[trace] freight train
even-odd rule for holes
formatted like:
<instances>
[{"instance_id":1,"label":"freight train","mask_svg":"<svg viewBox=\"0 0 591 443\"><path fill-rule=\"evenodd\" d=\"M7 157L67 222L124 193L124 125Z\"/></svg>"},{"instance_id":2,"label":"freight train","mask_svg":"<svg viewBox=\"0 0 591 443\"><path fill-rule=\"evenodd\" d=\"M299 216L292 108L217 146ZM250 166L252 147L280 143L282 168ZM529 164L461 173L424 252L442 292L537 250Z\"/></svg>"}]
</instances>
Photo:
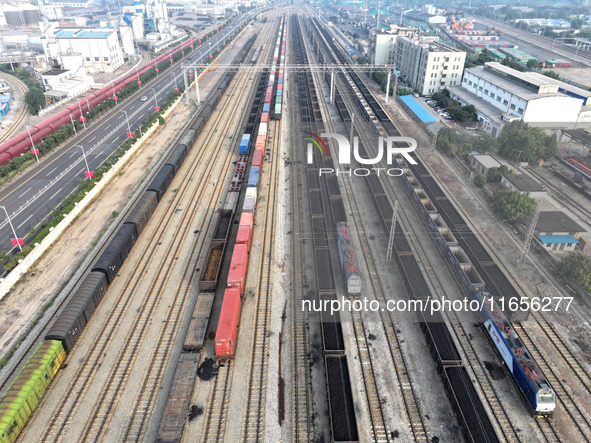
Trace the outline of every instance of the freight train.
<instances>
[{"instance_id":1,"label":"freight train","mask_svg":"<svg viewBox=\"0 0 591 443\"><path fill-rule=\"evenodd\" d=\"M286 21L283 17L280 23L273 61L264 97L262 112L258 121L258 128L254 145L254 151L247 180L247 187L243 204L237 238L232 255L218 324L215 337L215 352L217 358L232 358L235 352L241 307L241 298L244 292L254 217L256 209L258 189L268 134L269 112L271 108L275 81L283 78L284 61L282 56L277 70L277 55L281 47L283 54L285 49ZM236 201L241 190L249 157L252 134L246 133L241 138L238 161L231 181L229 194L236 194L236 196L228 196L229 200ZM276 108L275 118L279 120L281 110ZM256 109L255 115L259 114Z\"/></svg>"},{"instance_id":2,"label":"freight train","mask_svg":"<svg viewBox=\"0 0 591 443\"><path fill-rule=\"evenodd\" d=\"M130 213L91 270L84 279L46 334L43 342L39 345L0 400L0 442L14 442L44 395L51 381L68 354L72 349L130 252L188 153L193 147L197 138L235 73L231 72L224 76L184 135L174 147L146 190L132 209ZM248 40L246 44L236 55L236 61L242 62L256 38L256 34Z\"/></svg>"},{"instance_id":3,"label":"freight train","mask_svg":"<svg viewBox=\"0 0 591 443\"><path fill-rule=\"evenodd\" d=\"M80 100L56 114L5 142L0 144L0 165L6 165L10 160L27 152L32 148L32 143L36 145L42 141L50 134L57 130L61 125L71 123L71 121L80 119L83 115L103 102L110 99L117 100L117 93L124 89L130 82L139 80L143 74L155 68L161 63L172 59L177 55L185 51L201 44L200 37L193 37L158 56L134 72L125 75L94 93ZM225 22L222 27L226 26L231 22Z\"/></svg>"}]
</instances>

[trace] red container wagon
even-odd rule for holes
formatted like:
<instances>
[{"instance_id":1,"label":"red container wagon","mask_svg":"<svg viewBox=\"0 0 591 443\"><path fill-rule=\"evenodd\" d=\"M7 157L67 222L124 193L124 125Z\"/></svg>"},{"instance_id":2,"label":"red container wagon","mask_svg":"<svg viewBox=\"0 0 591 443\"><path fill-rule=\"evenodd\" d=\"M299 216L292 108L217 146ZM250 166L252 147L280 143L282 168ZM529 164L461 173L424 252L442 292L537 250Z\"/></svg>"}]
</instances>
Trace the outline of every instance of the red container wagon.
<instances>
[{"instance_id":1,"label":"red container wagon","mask_svg":"<svg viewBox=\"0 0 591 443\"><path fill-rule=\"evenodd\" d=\"M259 151L264 152L266 144L266 136L264 135L258 135L256 139L255 147L255 151Z\"/></svg>"},{"instance_id":2,"label":"red container wagon","mask_svg":"<svg viewBox=\"0 0 591 443\"><path fill-rule=\"evenodd\" d=\"M6 151L13 158L17 157L29 151L31 147L31 145L30 140L24 140Z\"/></svg>"},{"instance_id":3,"label":"red container wagon","mask_svg":"<svg viewBox=\"0 0 591 443\"><path fill-rule=\"evenodd\" d=\"M240 292L236 289L226 289L224 296L216 333L215 342L216 357L230 357L234 355L239 321L240 316L241 300Z\"/></svg>"},{"instance_id":4,"label":"red container wagon","mask_svg":"<svg viewBox=\"0 0 591 443\"><path fill-rule=\"evenodd\" d=\"M245 245L248 251L250 248L251 236L252 230L250 226L239 226L236 239L236 244L243 245Z\"/></svg>"},{"instance_id":5,"label":"red container wagon","mask_svg":"<svg viewBox=\"0 0 591 443\"><path fill-rule=\"evenodd\" d=\"M34 144L37 144L41 142L45 137L53 132L52 128L46 127L32 136L32 137Z\"/></svg>"},{"instance_id":6,"label":"red container wagon","mask_svg":"<svg viewBox=\"0 0 591 443\"><path fill-rule=\"evenodd\" d=\"M261 167L263 163L263 151L261 150L255 150L252 161L252 165L255 166Z\"/></svg>"},{"instance_id":7,"label":"red container wagon","mask_svg":"<svg viewBox=\"0 0 591 443\"><path fill-rule=\"evenodd\" d=\"M261 114L261 117L260 122L263 123L268 123L269 119L269 113L267 112L265 112Z\"/></svg>"},{"instance_id":8,"label":"red container wagon","mask_svg":"<svg viewBox=\"0 0 591 443\"><path fill-rule=\"evenodd\" d=\"M253 213L249 212L243 212L240 217L239 226L246 226L250 227L251 230L253 226L254 217L253 219Z\"/></svg>"},{"instance_id":9,"label":"red container wagon","mask_svg":"<svg viewBox=\"0 0 591 443\"><path fill-rule=\"evenodd\" d=\"M236 244L234 248L229 272L227 280L227 287L237 289L242 296L244 288L246 276L246 272L248 263L248 252L245 245Z\"/></svg>"}]
</instances>

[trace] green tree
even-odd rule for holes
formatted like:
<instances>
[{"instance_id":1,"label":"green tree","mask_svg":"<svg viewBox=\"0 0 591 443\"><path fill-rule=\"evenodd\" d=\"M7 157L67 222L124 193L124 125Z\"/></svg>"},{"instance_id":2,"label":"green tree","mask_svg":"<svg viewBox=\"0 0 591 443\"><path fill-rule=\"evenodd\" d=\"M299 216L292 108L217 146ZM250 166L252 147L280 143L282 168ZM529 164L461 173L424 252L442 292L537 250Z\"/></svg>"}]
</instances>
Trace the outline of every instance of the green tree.
<instances>
[{"instance_id":1,"label":"green tree","mask_svg":"<svg viewBox=\"0 0 591 443\"><path fill-rule=\"evenodd\" d=\"M456 121L463 122L473 122L477 120L476 109L474 105L470 104L471 105L462 106L458 107L453 113L453 116Z\"/></svg>"},{"instance_id":2,"label":"green tree","mask_svg":"<svg viewBox=\"0 0 591 443\"><path fill-rule=\"evenodd\" d=\"M487 178L486 177L483 173L479 172L475 175L474 179L474 183L476 187L481 188L487 182Z\"/></svg>"},{"instance_id":3,"label":"green tree","mask_svg":"<svg viewBox=\"0 0 591 443\"><path fill-rule=\"evenodd\" d=\"M473 144L475 150L482 154L487 153L493 153L497 152L498 148L498 140L493 136L487 133L483 132L476 137L474 137Z\"/></svg>"},{"instance_id":4,"label":"green tree","mask_svg":"<svg viewBox=\"0 0 591 443\"><path fill-rule=\"evenodd\" d=\"M560 80L560 75L556 72L552 70L547 70L549 71L544 71L543 74L544 75L551 78L556 80Z\"/></svg>"},{"instance_id":5,"label":"green tree","mask_svg":"<svg viewBox=\"0 0 591 443\"><path fill-rule=\"evenodd\" d=\"M408 88L404 87L397 87L397 91L396 92L397 96L399 96L410 95L412 92L412 90Z\"/></svg>"},{"instance_id":6,"label":"green tree","mask_svg":"<svg viewBox=\"0 0 591 443\"><path fill-rule=\"evenodd\" d=\"M447 154L451 155L455 153L457 149L457 144L461 141L461 137L458 132L451 128L444 127L440 129L437 135L436 144L436 149L441 151Z\"/></svg>"},{"instance_id":7,"label":"green tree","mask_svg":"<svg viewBox=\"0 0 591 443\"><path fill-rule=\"evenodd\" d=\"M547 159L553 156L557 150L557 143L555 135L546 135L542 129L532 127L521 120L517 120L507 124L503 129L498 140L499 152L506 157L514 161L518 158L522 161L533 163L540 159Z\"/></svg>"},{"instance_id":8,"label":"green tree","mask_svg":"<svg viewBox=\"0 0 591 443\"><path fill-rule=\"evenodd\" d=\"M511 224L514 224L520 221L526 216L534 213L536 208L536 201L527 194L522 194L517 191L501 191L494 194L493 201L493 208L496 213L500 215L503 219Z\"/></svg>"},{"instance_id":9,"label":"green tree","mask_svg":"<svg viewBox=\"0 0 591 443\"><path fill-rule=\"evenodd\" d=\"M539 64L539 62L535 59L529 59L526 64L527 68L531 69L535 69L538 68Z\"/></svg>"},{"instance_id":10,"label":"green tree","mask_svg":"<svg viewBox=\"0 0 591 443\"><path fill-rule=\"evenodd\" d=\"M368 64L368 59L366 57L362 56L358 56L357 59L357 63L360 64Z\"/></svg>"},{"instance_id":11,"label":"green tree","mask_svg":"<svg viewBox=\"0 0 591 443\"><path fill-rule=\"evenodd\" d=\"M570 254L562 259L559 265L559 268L562 275L569 280L580 284L587 292L591 291L591 257L578 252Z\"/></svg>"},{"instance_id":12,"label":"green tree","mask_svg":"<svg viewBox=\"0 0 591 443\"><path fill-rule=\"evenodd\" d=\"M571 28L575 29L579 29L583 26L584 22L582 19L577 19L579 18L571 20Z\"/></svg>"},{"instance_id":13,"label":"green tree","mask_svg":"<svg viewBox=\"0 0 591 443\"><path fill-rule=\"evenodd\" d=\"M39 113L39 107L44 108L46 104L45 96L40 88L34 87L29 89L25 95L25 102L27 105L28 109L31 114L36 115Z\"/></svg>"}]
</instances>

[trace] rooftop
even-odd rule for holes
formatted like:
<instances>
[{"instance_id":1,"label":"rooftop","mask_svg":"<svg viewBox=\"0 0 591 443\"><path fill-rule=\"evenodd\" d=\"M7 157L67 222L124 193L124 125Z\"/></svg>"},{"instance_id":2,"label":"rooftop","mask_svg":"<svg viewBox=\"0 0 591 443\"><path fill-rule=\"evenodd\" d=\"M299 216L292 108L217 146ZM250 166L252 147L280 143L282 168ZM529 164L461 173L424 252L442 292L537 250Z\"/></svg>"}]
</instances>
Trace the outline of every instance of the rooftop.
<instances>
[{"instance_id":1,"label":"rooftop","mask_svg":"<svg viewBox=\"0 0 591 443\"><path fill-rule=\"evenodd\" d=\"M113 29L109 28L95 29L84 29L75 28L71 29L61 29L55 33L55 37L59 39L103 39L109 37L113 33Z\"/></svg>"},{"instance_id":2,"label":"rooftop","mask_svg":"<svg viewBox=\"0 0 591 443\"><path fill-rule=\"evenodd\" d=\"M547 96L551 96L564 95L562 94L546 94L542 95L516 83L510 79L500 76L494 72L483 67L475 67L464 70L490 83L497 85L512 94L527 100L532 100Z\"/></svg>"},{"instance_id":3,"label":"rooftop","mask_svg":"<svg viewBox=\"0 0 591 443\"><path fill-rule=\"evenodd\" d=\"M521 192L542 192L546 190L539 184L529 176L525 174L506 174L502 176Z\"/></svg>"},{"instance_id":4,"label":"rooftop","mask_svg":"<svg viewBox=\"0 0 591 443\"><path fill-rule=\"evenodd\" d=\"M460 86L455 86L448 89L453 97L455 96L465 103L474 105L478 113L485 116L497 125L501 125L503 123L502 118L502 114L500 110L492 104L469 91Z\"/></svg>"},{"instance_id":5,"label":"rooftop","mask_svg":"<svg viewBox=\"0 0 591 443\"><path fill-rule=\"evenodd\" d=\"M69 71L67 70L55 69L53 70L52 70L42 73L43 76L56 76Z\"/></svg>"},{"instance_id":6,"label":"rooftop","mask_svg":"<svg viewBox=\"0 0 591 443\"><path fill-rule=\"evenodd\" d=\"M536 230L541 233L564 232L574 232L572 233L586 232L584 228L577 223L566 214L560 211L544 211L540 212L536 227Z\"/></svg>"},{"instance_id":7,"label":"rooftop","mask_svg":"<svg viewBox=\"0 0 591 443\"><path fill-rule=\"evenodd\" d=\"M473 154L472 157L486 168L491 168L495 167L499 168L501 165L495 158L488 154Z\"/></svg>"},{"instance_id":8,"label":"rooftop","mask_svg":"<svg viewBox=\"0 0 591 443\"><path fill-rule=\"evenodd\" d=\"M547 236L541 235L538 237L542 243L547 244L569 244L573 243L578 244L579 242L574 236L570 235L551 235Z\"/></svg>"}]
</instances>

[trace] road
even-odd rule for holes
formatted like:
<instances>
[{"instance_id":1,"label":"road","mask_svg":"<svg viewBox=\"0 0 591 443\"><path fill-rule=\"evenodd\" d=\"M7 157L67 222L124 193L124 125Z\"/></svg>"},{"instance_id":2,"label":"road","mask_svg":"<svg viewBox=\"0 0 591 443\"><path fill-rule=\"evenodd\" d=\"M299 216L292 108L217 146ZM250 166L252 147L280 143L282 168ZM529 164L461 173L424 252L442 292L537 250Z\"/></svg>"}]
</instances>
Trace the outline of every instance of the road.
<instances>
[{"instance_id":1,"label":"road","mask_svg":"<svg viewBox=\"0 0 591 443\"><path fill-rule=\"evenodd\" d=\"M481 17L469 17L472 19L485 25L498 28L505 34L532 44L557 55L564 59L568 59L587 67L591 66L591 54L590 52L557 42L550 39L533 34L499 22L494 21Z\"/></svg>"},{"instance_id":2,"label":"road","mask_svg":"<svg viewBox=\"0 0 591 443\"><path fill-rule=\"evenodd\" d=\"M0 207L5 207L17 236L29 241L33 238L26 238L27 233L40 227L51 212L63 200L78 189L78 185L85 177L86 166L83 151L90 170L95 170L110 157L116 147L127 138L128 126L133 130L138 127L142 120L153 112L155 104L161 105L168 94L174 91L175 79L179 87L183 84L181 62L172 67L145 85L133 95L120 103L96 123L91 123L66 143L65 147L41 160L40 164L27 170L5 185L0 192ZM212 38L210 43L197 48L186 58L190 61L199 62L205 59L211 51L236 30L245 18L239 17L227 28ZM6 250L13 248L11 240L14 236L5 214L0 209L0 249ZM148 99L141 101L144 96Z\"/></svg>"}]
</instances>

